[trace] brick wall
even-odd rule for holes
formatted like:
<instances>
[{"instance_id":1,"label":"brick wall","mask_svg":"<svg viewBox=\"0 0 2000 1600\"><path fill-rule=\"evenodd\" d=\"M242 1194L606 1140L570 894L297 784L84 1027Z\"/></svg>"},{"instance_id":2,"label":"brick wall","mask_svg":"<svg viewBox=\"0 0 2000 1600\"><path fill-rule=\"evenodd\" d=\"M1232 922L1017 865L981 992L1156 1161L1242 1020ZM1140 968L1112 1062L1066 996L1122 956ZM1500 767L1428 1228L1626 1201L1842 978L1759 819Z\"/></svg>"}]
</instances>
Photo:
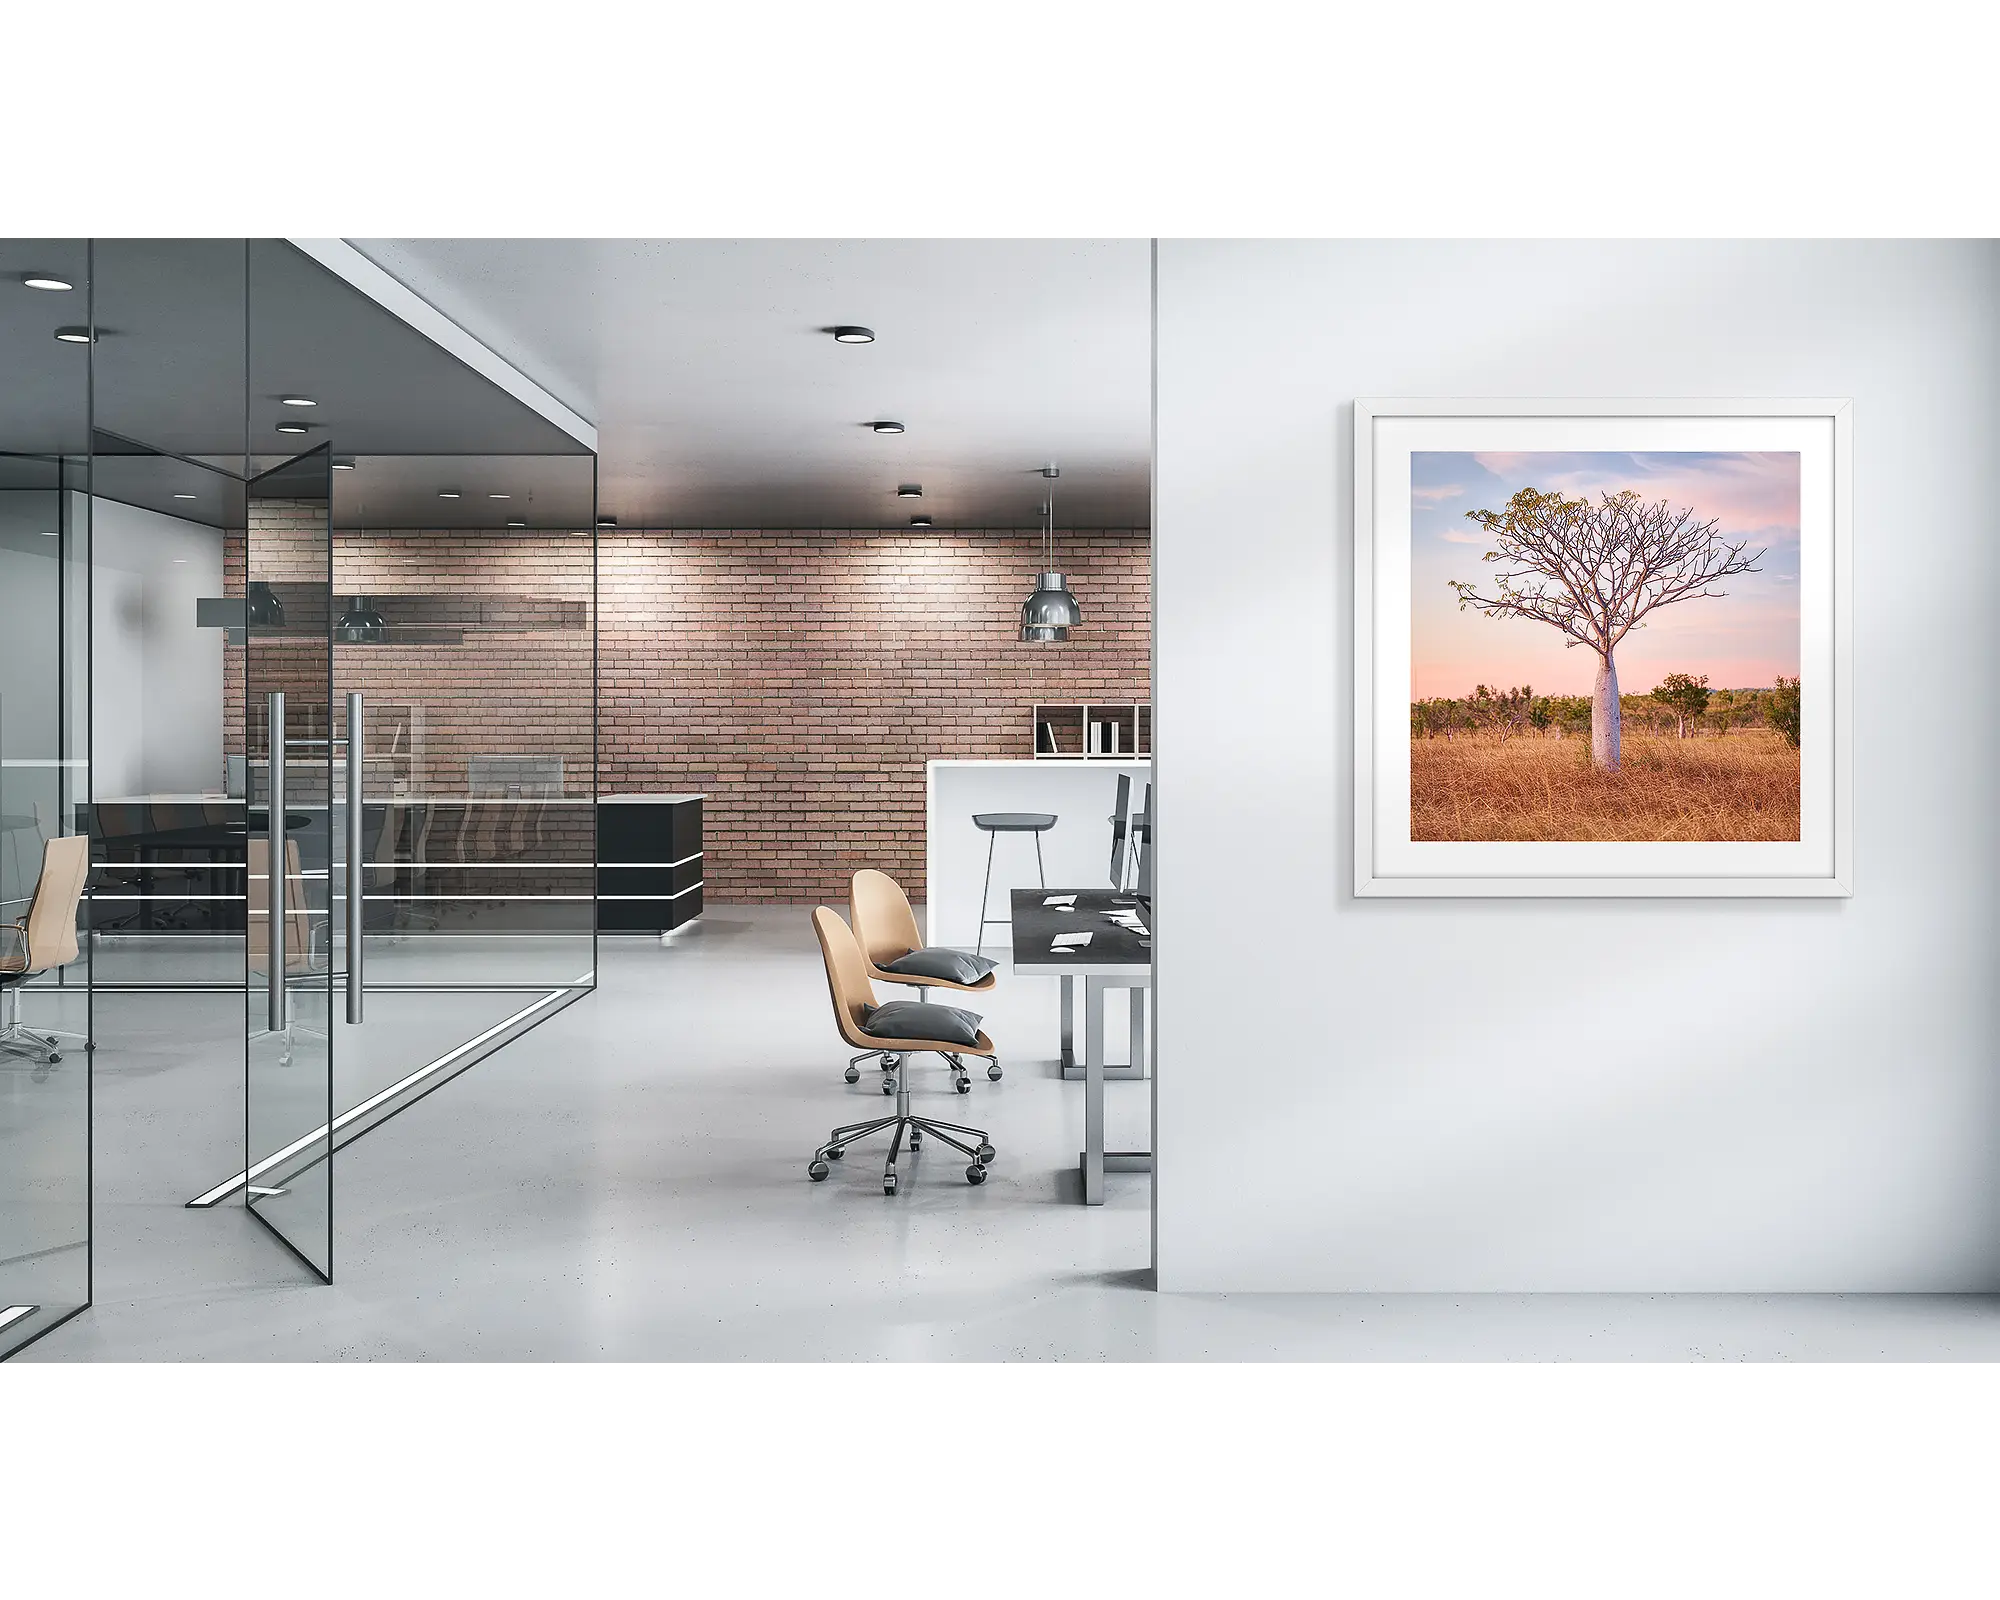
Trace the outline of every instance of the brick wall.
<instances>
[{"instance_id":1,"label":"brick wall","mask_svg":"<svg viewBox=\"0 0 2000 1600\"><path fill-rule=\"evenodd\" d=\"M705 791L706 901L839 901L855 868L876 865L923 896L925 761L1029 757L1033 702L1150 700L1150 540L1145 530L1060 534L1059 557L1087 621L1068 644L1030 645L1017 640L1018 610L1041 563L1036 530L832 532L615 530L599 536L600 792ZM547 626L523 631L469 629L461 646L340 646L339 687L423 706L423 787L433 793L464 795L469 754L549 752L589 770L589 633ZM566 534L424 532L342 533L335 539L335 594L367 593L394 622L396 595L589 599L590 540ZM242 651L230 651L229 708L241 721ZM240 548L225 555L232 594L244 575Z\"/></svg>"},{"instance_id":2,"label":"brick wall","mask_svg":"<svg viewBox=\"0 0 2000 1600\"><path fill-rule=\"evenodd\" d=\"M923 894L926 760L1030 757L1032 702L1150 698L1150 541L1144 530L1061 534L1058 556L1087 619L1068 644L1023 644L1017 637L1019 608L1042 561L1036 532L669 532L620 530L601 539L602 792L704 790L707 901L842 902L851 872L868 865L890 872L919 900Z\"/></svg>"}]
</instances>

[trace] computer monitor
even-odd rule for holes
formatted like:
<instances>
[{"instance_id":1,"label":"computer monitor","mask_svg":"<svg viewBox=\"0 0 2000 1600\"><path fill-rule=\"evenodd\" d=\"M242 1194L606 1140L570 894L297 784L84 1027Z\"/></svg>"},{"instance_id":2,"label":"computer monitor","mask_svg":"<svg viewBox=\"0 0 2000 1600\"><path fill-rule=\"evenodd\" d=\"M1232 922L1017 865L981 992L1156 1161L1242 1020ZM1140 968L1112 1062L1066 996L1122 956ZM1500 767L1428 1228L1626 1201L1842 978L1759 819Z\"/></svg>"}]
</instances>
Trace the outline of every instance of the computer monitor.
<instances>
[{"instance_id":1,"label":"computer monitor","mask_svg":"<svg viewBox=\"0 0 2000 1600\"><path fill-rule=\"evenodd\" d=\"M1114 811L1109 819L1111 826L1111 847L1109 877L1112 889L1124 890L1128 855L1128 814L1130 799L1131 781L1129 775L1117 776Z\"/></svg>"},{"instance_id":2,"label":"computer monitor","mask_svg":"<svg viewBox=\"0 0 2000 1600\"><path fill-rule=\"evenodd\" d=\"M1132 819L1132 830L1137 836L1138 869L1136 893L1150 905L1153 891L1153 865L1152 786L1150 782L1146 785L1141 811Z\"/></svg>"}]
</instances>

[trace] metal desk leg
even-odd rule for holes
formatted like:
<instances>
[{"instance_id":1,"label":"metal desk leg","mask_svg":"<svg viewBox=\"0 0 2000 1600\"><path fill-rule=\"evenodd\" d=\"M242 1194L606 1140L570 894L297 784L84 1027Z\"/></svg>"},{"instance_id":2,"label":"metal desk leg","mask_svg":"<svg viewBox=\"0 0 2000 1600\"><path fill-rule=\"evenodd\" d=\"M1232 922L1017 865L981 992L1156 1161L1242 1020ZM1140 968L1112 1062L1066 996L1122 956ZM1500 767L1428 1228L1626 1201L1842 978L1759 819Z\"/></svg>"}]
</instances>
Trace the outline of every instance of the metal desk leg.
<instances>
[{"instance_id":1,"label":"metal desk leg","mask_svg":"<svg viewBox=\"0 0 2000 1600\"><path fill-rule=\"evenodd\" d=\"M1133 1076L1142 1078L1148 1075L1148 1062L1146 1046L1147 1023L1146 1006L1149 989L1135 985L1127 990L1129 1010L1129 1060Z\"/></svg>"},{"instance_id":2,"label":"metal desk leg","mask_svg":"<svg viewBox=\"0 0 2000 1600\"><path fill-rule=\"evenodd\" d=\"M1096 1206L1104 1203L1104 999L1106 987L1104 980L1093 977L1085 980L1085 1145L1081 1165L1084 1204Z\"/></svg>"},{"instance_id":3,"label":"metal desk leg","mask_svg":"<svg viewBox=\"0 0 2000 1600\"><path fill-rule=\"evenodd\" d=\"M1060 977L1061 1017L1061 1032L1060 1065L1066 1076L1072 1074L1076 1067L1074 1047L1074 978L1066 974Z\"/></svg>"}]
</instances>

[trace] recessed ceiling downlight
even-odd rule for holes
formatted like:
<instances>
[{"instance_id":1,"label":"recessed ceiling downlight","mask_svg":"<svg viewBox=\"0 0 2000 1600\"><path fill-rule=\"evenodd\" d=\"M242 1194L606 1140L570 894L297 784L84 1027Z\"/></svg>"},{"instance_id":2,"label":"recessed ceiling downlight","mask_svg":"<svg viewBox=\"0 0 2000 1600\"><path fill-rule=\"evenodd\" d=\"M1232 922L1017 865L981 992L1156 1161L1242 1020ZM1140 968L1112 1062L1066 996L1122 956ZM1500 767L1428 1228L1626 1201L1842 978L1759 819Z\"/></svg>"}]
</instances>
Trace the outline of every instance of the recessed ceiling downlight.
<instances>
[{"instance_id":1,"label":"recessed ceiling downlight","mask_svg":"<svg viewBox=\"0 0 2000 1600\"><path fill-rule=\"evenodd\" d=\"M618 525L616 517L598 516L595 525L599 528L615 529Z\"/></svg>"},{"instance_id":2,"label":"recessed ceiling downlight","mask_svg":"<svg viewBox=\"0 0 2000 1600\"><path fill-rule=\"evenodd\" d=\"M280 403L289 407L312 407L316 405L316 400L303 396L286 396L281 398Z\"/></svg>"},{"instance_id":3,"label":"recessed ceiling downlight","mask_svg":"<svg viewBox=\"0 0 2000 1600\"><path fill-rule=\"evenodd\" d=\"M196 494L188 492L175 492L172 497L177 500L194 500L198 498Z\"/></svg>"},{"instance_id":4,"label":"recessed ceiling downlight","mask_svg":"<svg viewBox=\"0 0 2000 1600\"><path fill-rule=\"evenodd\" d=\"M915 528L930 528L934 526L933 518L921 515L910 518L910 527Z\"/></svg>"},{"instance_id":5,"label":"recessed ceiling downlight","mask_svg":"<svg viewBox=\"0 0 2000 1600\"><path fill-rule=\"evenodd\" d=\"M351 457L332 460L331 465L334 470L354 470L356 463Z\"/></svg>"},{"instance_id":6,"label":"recessed ceiling downlight","mask_svg":"<svg viewBox=\"0 0 2000 1600\"><path fill-rule=\"evenodd\" d=\"M503 492L489 492L487 496L488 500L498 500L502 501L510 499L510 494Z\"/></svg>"},{"instance_id":7,"label":"recessed ceiling downlight","mask_svg":"<svg viewBox=\"0 0 2000 1600\"><path fill-rule=\"evenodd\" d=\"M527 523L522 520L510 520L504 525L511 529L519 529L527 527Z\"/></svg>"},{"instance_id":8,"label":"recessed ceiling downlight","mask_svg":"<svg viewBox=\"0 0 2000 1600\"><path fill-rule=\"evenodd\" d=\"M38 273L31 273L23 276L21 280L23 285L32 289L61 292L73 290L74 286L71 282L50 275Z\"/></svg>"},{"instance_id":9,"label":"recessed ceiling downlight","mask_svg":"<svg viewBox=\"0 0 2000 1600\"><path fill-rule=\"evenodd\" d=\"M921 498L923 494L922 486L918 484L901 484L896 491L896 497L901 498Z\"/></svg>"},{"instance_id":10,"label":"recessed ceiling downlight","mask_svg":"<svg viewBox=\"0 0 2000 1600\"><path fill-rule=\"evenodd\" d=\"M888 420L877 420L868 424L872 431L879 435L900 435L906 432L906 425L900 421Z\"/></svg>"},{"instance_id":11,"label":"recessed ceiling downlight","mask_svg":"<svg viewBox=\"0 0 2000 1600\"><path fill-rule=\"evenodd\" d=\"M88 344L94 342L94 337L89 326L65 326L57 328L54 332L55 339L61 342L80 344Z\"/></svg>"},{"instance_id":12,"label":"recessed ceiling downlight","mask_svg":"<svg viewBox=\"0 0 2000 1600\"><path fill-rule=\"evenodd\" d=\"M873 342L876 337L872 329L857 325L839 325L832 328L832 335L836 342L852 344L863 344Z\"/></svg>"},{"instance_id":13,"label":"recessed ceiling downlight","mask_svg":"<svg viewBox=\"0 0 2000 1600\"><path fill-rule=\"evenodd\" d=\"M309 430L308 424L300 421L280 420L275 425L275 430L281 434L300 435L306 434Z\"/></svg>"},{"instance_id":14,"label":"recessed ceiling downlight","mask_svg":"<svg viewBox=\"0 0 2000 1600\"><path fill-rule=\"evenodd\" d=\"M455 500L461 497L461 492L454 490L438 491L438 498L450 500Z\"/></svg>"}]
</instances>

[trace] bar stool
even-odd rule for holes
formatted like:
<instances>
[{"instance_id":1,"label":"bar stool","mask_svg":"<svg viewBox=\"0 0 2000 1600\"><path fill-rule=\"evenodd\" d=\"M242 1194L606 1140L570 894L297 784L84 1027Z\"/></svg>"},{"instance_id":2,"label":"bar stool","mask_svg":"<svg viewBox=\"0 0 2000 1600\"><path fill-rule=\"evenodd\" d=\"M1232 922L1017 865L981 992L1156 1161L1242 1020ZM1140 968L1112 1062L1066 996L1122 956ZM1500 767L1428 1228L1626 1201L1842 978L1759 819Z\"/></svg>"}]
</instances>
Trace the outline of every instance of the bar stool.
<instances>
[{"instance_id":1,"label":"bar stool","mask_svg":"<svg viewBox=\"0 0 2000 1600\"><path fill-rule=\"evenodd\" d=\"M995 924L1011 925L1011 919L992 919L987 916L991 874L995 847L999 833L1025 833L1033 835L1040 885L1047 888L1040 840L1041 834L1055 825L1057 818L1055 814L1014 812L974 814L972 819L976 827L988 833L989 845L985 879L982 886L981 921L974 954L982 954L984 927Z\"/></svg>"}]
</instances>

